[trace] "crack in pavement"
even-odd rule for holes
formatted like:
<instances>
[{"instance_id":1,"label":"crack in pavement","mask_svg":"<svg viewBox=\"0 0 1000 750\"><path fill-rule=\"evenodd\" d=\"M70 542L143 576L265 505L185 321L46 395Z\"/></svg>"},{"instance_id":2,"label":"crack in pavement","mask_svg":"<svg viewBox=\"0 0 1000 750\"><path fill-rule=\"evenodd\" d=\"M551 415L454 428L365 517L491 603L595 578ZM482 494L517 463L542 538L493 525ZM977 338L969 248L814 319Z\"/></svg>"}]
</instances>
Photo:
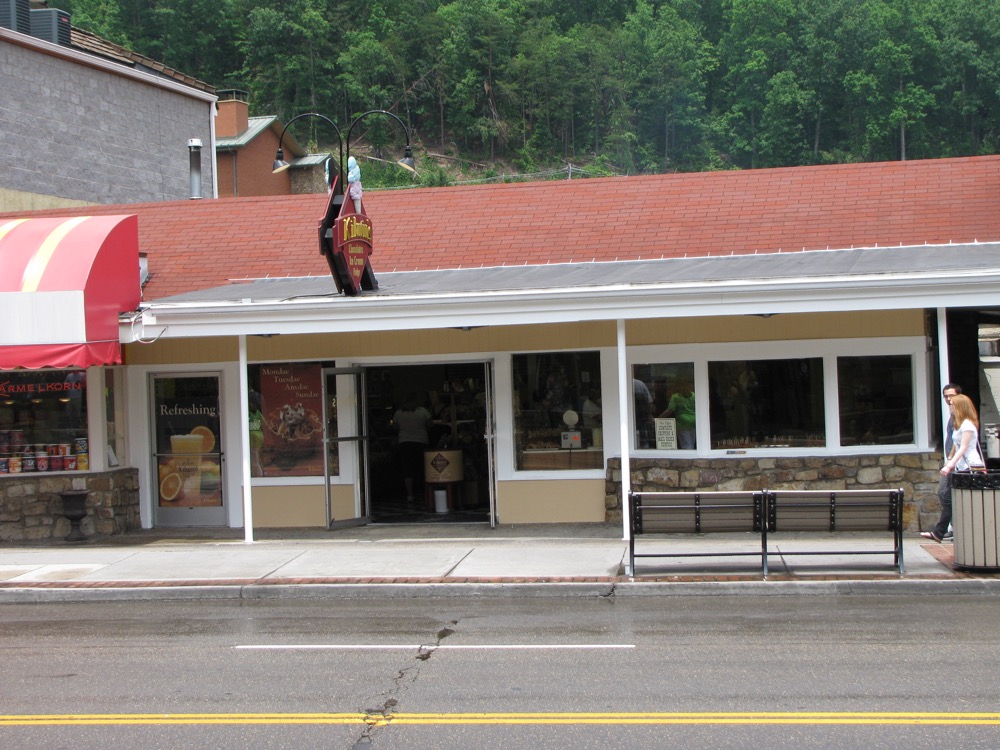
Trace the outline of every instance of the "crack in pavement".
<instances>
[{"instance_id":1,"label":"crack in pavement","mask_svg":"<svg viewBox=\"0 0 1000 750\"><path fill-rule=\"evenodd\" d=\"M420 674L420 666L411 666L400 670L395 677L391 689L385 693L385 699L380 707L363 709L367 717L365 729L352 747L352 750L364 750L374 745L376 730L388 726L399 703L399 697L409 684L416 682ZM438 631L433 644L419 646L415 658L420 661L427 661L440 645L442 641L456 632L454 628L458 625L459 620L452 620Z\"/></svg>"}]
</instances>

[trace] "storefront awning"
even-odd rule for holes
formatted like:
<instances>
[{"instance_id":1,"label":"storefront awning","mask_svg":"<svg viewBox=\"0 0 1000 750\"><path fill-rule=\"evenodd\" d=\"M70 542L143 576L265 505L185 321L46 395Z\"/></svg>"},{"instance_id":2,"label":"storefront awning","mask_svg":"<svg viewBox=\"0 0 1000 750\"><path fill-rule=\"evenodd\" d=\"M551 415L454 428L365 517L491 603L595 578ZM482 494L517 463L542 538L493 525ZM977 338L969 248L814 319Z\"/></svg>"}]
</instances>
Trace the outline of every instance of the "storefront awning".
<instances>
[{"instance_id":1,"label":"storefront awning","mask_svg":"<svg viewBox=\"0 0 1000 750\"><path fill-rule=\"evenodd\" d=\"M0 369L56 367L61 368L121 363L118 329L118 314L138 308L140 293L137 217L116 215L0 220Z\"/></svg>"}]
</instances>

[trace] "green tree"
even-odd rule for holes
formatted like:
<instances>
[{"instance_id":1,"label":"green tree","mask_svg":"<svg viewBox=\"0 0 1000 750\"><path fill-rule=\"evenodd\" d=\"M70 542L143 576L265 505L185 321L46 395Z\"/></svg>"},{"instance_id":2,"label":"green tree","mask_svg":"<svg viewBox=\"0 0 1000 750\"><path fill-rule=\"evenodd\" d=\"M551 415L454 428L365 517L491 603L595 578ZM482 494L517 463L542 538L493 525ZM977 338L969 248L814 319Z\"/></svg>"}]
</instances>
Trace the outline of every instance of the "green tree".
<instances>
[{"instance_id":1,"label":"green tree","mask_svg":"<svg viewBox=\"0 0 1000 750\"><path fill-rule=\"evenodd\" d=\"M996 153L1000 146L1000 0L934 0L932 14L940 34L940 86L936 92L942 110L949 116L938 118L933 124L935 141L948 145L950 154Z\"/></svg>"},{"instance_id":2,"label":"green tree","mask_svg":"<svg viewBox=\"0 0 1000 750\"><path fill-rule=\"evenodd\" d=\"M71 21L72 25L86 30L96 35L127 48L133 48L133 44L128 34L121 7L118 3L105 0L51 0L49 7L65 10L71 14Z\"/></svg>"},{"instance_id":3,"label":"green tree","mask_svg":"<svg viewBox=\"0 0 1000 750\"><path fill-rule=\"evenodd\" d=\"M580 99L585 95L586 83L580 74L580 50L576 40L557 31L553 18L543 18L528 26L519 39L519 50L509 68L510 79L507 88L520 111L520 159L544 165L576 154L575 116Z\"/></svg>"},{"instance_id":4,"label":"green tree","mask_svg":"<svg viewBox=\"0 0 1000 750\"><path fill-rule=\"evenodd\" d=\"M938 41L921 0L864 0L846 14L842 28L842 50L855 60L855 66L846 73L844 81L849 106L854 124L850 149L864 159L907 159L910 136L928 114L934 103L933 95L925 84L937 58Z\"/></svg>"},{"instance_id":5,"label":"green tree","mask_svg":"<svg viewBox=\"0 0 1000 750\"><path fill-rule=\"evenodd\" d=\"M759 166L759 137L772 77L787 68L792 57L796 30L794 22L797 18L792 0L729 0L725 9L728 25L719 41L719 60L725 70L724 79L726 90L720 98L720 132L726 139L735 164L753 167Z\"/></svg>"},{"instance_id":6,"label":"green tree","mask_svg":"<svg viewBox=\"0 0 1000 750\"><path fill-rule=\"evenodd\" d=\"M318 111L336 121L347 121L343 97L337 97L335 64L336 54L323 14L322 0L292 0L287 3L258 3L248 9L241 46L246 61L241 76L250 82L251 106L254 111L276 115L285 121L304 111ZM311 122L310 127L319 127Z\"/></svg>"},{"instance_id":7,"label":"green tree","mask_svg":"<svg viewBox=\"0 0 1000 750\"><path fill-rule=\"evenodd\" d=\"M492 159L507 143L511 134L511 124L506 112L503 87L507 77L505 70L516 53L516 38L520 17L518 3L514 0L456 0L437 9L450 33L442 43L442 62L446 69L450 88L447 99L453 125L467 142L483 144Z\"/></svg>"},{"instance_id":8,"label":"green tree","mask_svg":"<svg viewBox=\"0 0 1000 750\"><path fill-rule=\"evenodd\" d=\"M602 153L605 139L612 130L612 115L620 90L620 55L615 53L621 48L618 39L621 31L592 24L582 24L573 28L569 34L578 51L579 75L587 84L579 102L580 122L576 130L577 140L587 143L587 150L592 157L596 157Z\"/></svg>"},{"instance_id":9,"label":"green tree","mask_svg":"<svg viewBox=\"0 0 1000 750\"><path fill-rule=\"evenodd\" d=\"M703 145L705 136L705 74L713 64L710 46L704 41L695 25L686 19L674 5L665 3L656 8L647 0L640 0L624 24L625 73L635 107L639 150L643 155L641 167L644 171L670 170L704 163Z\"/></svg>"},{"instance_id":10,"label":"green tree","mask_svg":"<svg viewBox=\"0 0 1000 750\"><path fill-rule=\"evenodd\" d=\"M807 164L811 156L804 123L812 96L801 87L795 73L789 69L777 73L770 78L758 134L758 162L760 167L770 167Z\"/></svg>"},{"instance_id":11,"label":"green tree","mask_svg":"<svg viewBox=\"0 0 1000 750\"><path fill-rule=\"evenodd\" d=\"M844 91L843 84L847 62L835 38L840 19L844 11L843 5L856 0L803 0L798 5L798 34L795 52L790 64L799 93L795 98L803 109L802 115L810 152L809 162L816 163L835 159L843 132L841 118L844 107ZM772 160L777 153L770 155Z\"/></svg>"}]
</instances>

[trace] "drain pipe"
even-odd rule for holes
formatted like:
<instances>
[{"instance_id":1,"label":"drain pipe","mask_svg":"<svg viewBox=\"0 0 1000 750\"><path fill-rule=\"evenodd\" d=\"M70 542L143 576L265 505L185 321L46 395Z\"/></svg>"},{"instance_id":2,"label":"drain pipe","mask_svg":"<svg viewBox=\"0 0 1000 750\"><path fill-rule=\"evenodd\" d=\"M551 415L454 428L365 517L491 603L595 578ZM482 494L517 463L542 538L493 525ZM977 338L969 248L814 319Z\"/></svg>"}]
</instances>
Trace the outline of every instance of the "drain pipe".
<instances>
[{"instance_id":1,"label":"drain pipe","mask_svg":"<svg viewBox=\"0 0 1000 750\"><path fill-rule=\"evenodd\" d=\"M189 149L190 169L189 167L190 181L190 199L199 199L202 197L201 174L201 159L202 139L189 139L187 144Z\"/></svg>"}]
</instances>

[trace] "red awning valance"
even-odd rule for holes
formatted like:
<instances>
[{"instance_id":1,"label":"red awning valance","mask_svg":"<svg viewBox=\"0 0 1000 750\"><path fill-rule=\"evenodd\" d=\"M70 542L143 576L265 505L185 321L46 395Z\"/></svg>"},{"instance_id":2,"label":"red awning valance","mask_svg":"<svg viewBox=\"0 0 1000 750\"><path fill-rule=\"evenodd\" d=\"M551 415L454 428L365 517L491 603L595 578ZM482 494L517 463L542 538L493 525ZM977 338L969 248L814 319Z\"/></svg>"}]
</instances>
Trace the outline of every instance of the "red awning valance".
<instances>
[{"instance_id":1,"label":"red awning valance","mask_svg":"<svg viewBox=\"0 0 1000 750\"><path fill-rule=\"evenodd\" d=\"M121 363L118 331L118 314L136 309L140 299L138 225L136 216L105 216L0 220L0 369L56 367L81 367Z\"/></svg>"}]
</instances>

